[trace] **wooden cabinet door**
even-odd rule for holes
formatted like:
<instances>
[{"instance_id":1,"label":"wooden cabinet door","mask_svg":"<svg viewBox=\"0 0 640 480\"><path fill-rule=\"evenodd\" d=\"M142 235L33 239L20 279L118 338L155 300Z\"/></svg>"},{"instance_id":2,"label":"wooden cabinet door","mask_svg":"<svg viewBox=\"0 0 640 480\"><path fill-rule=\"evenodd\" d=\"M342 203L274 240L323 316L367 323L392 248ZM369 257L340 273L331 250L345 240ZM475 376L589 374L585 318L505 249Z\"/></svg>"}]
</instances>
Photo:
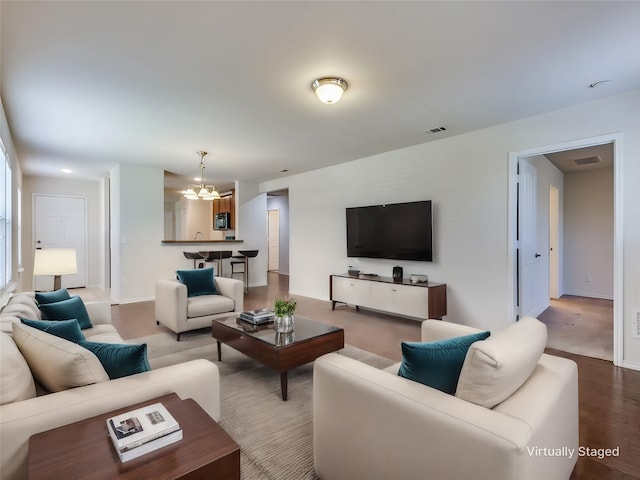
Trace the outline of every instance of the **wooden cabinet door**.
<instances>
[{"instance_id":1,"label":"wooden cabinet door","mask_svg":"<svg viewBox=\"0 0 640 480\"><path fill-rule=\"evenodd\" d=\"M429 296L427 288L403 285L396 285L394 288L394 312L400 314L425 319L429 318Z\"/></svg>"},{"instance_id":2,"label":"wooden cabinet door","mask_svg":"<svg viewBox=\"0 0 640 480\"><path fill-rule=\"evenodd\" d=\"M395 285L393 284L378 282L370 282L371 288L370 302L369 306L374 309L394 313L394 303Z\"/></svg>"},{"instance_id":3,"label":"wooden cabinet door","mask_svg":"<svg viewBox=\"0 0 640 480\"><path fill-rule=\"evenodd\" d=\"M331 300L359 306L368 306L370 299L370 293L369 285L371 282L362 281L360 280L334 276L332 279L332 296Z\"/></svg>"}]
</instances>

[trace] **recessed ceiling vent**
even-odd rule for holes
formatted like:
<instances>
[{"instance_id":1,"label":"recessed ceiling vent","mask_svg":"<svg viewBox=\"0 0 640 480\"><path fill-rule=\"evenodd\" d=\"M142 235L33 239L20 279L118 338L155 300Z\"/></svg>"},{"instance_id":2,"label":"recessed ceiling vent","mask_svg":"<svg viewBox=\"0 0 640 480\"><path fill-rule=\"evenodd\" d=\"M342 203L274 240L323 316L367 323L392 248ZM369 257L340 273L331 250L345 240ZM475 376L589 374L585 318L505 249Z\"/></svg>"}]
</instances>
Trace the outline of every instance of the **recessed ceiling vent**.
<instances>
[{"instance_id":1,"label":"recessed ceiling vent","mask_svg":"<svg viewBox=\"0 0 640 480\"><path fill-rule=\"evenodd\" d=\"M447 130L446 127L437 127L435 128L429 129L428 132L433 133L439 133Z\"/></svg>"},{"instance_id":2,"label":"recessed ceiling vent","mask_svg":"<svg viewBox=\"0 0 640 480\"><path fill-rule=\"evenodd\" d=\"M594 164L601 163L601 159L598 154L595 156L587 157L578 159L574 159L573 161L575 165L580 166L592 165Z\"/></svg>"}]
</instances>

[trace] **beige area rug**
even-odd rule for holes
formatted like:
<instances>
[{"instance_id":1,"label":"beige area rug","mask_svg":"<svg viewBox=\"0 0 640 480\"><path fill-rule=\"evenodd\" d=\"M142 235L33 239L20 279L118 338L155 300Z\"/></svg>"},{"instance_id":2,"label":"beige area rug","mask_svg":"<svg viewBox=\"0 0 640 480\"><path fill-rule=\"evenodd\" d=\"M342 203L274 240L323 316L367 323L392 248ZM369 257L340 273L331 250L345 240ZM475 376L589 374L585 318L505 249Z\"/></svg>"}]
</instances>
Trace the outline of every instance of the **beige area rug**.
<instances>
[{"instance_id":1,"label":"beige area rug","mask_svg":"<svg viewBox=\"0 0 640 480\"><path fill-rule=\"evenodd\" d=\"M194 359L205 358L218 365L221 377L221 425L241 447L241 479L246 480L262 479L273 480L293 480L316 479L313 466L312 423L312 363L289 371L288 390L288 399L285 403L281 398L279 374L225 345L222 350L222 362L217 361L216 343L209 333L197 332L187 332L178 343L173 334L163 333L131 340L127 343L147 343L149 360L153 369ZM339 353L379 368L384 368L396 362L348 345Z\"/></svg>"}]
</instances>

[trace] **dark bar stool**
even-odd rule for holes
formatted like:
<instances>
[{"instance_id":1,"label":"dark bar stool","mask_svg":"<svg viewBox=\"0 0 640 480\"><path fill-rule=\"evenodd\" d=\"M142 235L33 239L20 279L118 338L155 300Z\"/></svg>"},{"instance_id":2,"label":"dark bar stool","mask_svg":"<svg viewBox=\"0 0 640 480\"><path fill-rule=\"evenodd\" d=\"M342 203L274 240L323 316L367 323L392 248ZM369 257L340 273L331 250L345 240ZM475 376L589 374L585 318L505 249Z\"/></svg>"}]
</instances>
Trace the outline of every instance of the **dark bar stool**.
<instances>
[{"instance_id":1,"label":"dark bar stool","mask_svg":"<svg viewBox=\"0 0 640 480\"><path fill-rule=\"evenodd\" d=\"M187 252L183 251L184 256L188 259L192 259L194 263L194 269L196 269L196 261L198 260L202 260L205 258L198 252Z\"/></svg>"},{"instance_id":2,"label":"dark bar stool","mask_svg":"<svg viewBox=\"0 0 640 480\"><path fill-rule=\"evenodd\" d=\"M216 262L218 269L218 276L223 276L223 259L232 257L232 251L202 251L198 253L204 258L206 262Z\"/></svg>"},{"instance_id":3,"label":"dark bar stool","mask_svg":"<svg viewBox=\"0 0 640 480\"><path fill-rule=\"evenodd\" d=\"M232 258L237 259L231 261L231 265L232 271L231 276L238 273L242 273L245 286L245 293L248 293L249 273L249 264L248 259L258 256L259 250L238 250L238 255L234 255ZM235 269L241 266L243 267L243 271L236 271Z\"/></svg>"}]
</instances>

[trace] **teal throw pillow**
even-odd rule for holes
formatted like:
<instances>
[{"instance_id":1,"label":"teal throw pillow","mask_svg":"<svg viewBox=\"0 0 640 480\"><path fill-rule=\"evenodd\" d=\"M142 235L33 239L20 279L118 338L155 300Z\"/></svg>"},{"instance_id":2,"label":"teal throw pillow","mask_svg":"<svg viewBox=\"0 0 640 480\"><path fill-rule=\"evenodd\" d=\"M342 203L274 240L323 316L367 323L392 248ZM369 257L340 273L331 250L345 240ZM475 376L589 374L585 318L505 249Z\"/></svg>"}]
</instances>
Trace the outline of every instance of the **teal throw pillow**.
<instances>
[{"instance_id":1,"label":"teal throw pillow","mask_svg":"<svg viewBox=\"0 0 640 480\"><path fill-rule=\"evenodd\" d=\"M49 292L37 292L35 295L36 302L40 305L45 304L57 302L69 299L71 297L66 288L62 288L57 290Z\"/></svg>"},{"instance_id":2,"label":"teal throw pillow","mask_svg":"<svg viewBox=\"0 0 640 480\"><path fill-rule=\"evenodd\" d=\"M468 349L474 342L483 340L490 336L490 332L486 331L479 333L431 342L402 342L401 346L403 358L398 375L453 395L456 391L458 380Z\"/></svg>"},{"instance_id":3,"label":"teal throw pillow","mask_svg":"<svg viewBox=\"0 0 640 480\"><path fill-rule=\"evenodd\" d=\"M81 330L77 319L73 319L57 321L35 320L21 318L21 322L26 325L75 343L85 340L85 337Z\"/></svg>"},{"instance_id":4,"label":"teal throw pillow","mask_svg":"<svg viewBox=\"0 0 640 480\"><path fill-rule=\"evenodd\" d=\"M187 296L189 297L205 295L219 295L214 280L214 269L210 267L208 268L185 270L178 270L176 271L179 282L187 286Z\"/></svg>"},{"instance_id":5,"label":"teal throw pillow","mask_svg":"<svg viewBox=\"0 0 640 480\"><path fill-rule=\"evenodd\" d=\"M77 319L82 330L93 327L85 306L81 298L76 296L69 299L53 303L45 304L39 306L43 319L48 320L58 320Z\"/></svg>"},{"instance_id":6,"label":"teal throw pillow","mask_svg":"<svg viewBox=\"0 0 640 480\"><path fill-rule=\"evenodd\" d=\"M151 370L147 357L147 344L114 344L85 341L80 341L79 345L89 350L97 356L110 379L123 377Z\"/></svg>"}]
</instances>

